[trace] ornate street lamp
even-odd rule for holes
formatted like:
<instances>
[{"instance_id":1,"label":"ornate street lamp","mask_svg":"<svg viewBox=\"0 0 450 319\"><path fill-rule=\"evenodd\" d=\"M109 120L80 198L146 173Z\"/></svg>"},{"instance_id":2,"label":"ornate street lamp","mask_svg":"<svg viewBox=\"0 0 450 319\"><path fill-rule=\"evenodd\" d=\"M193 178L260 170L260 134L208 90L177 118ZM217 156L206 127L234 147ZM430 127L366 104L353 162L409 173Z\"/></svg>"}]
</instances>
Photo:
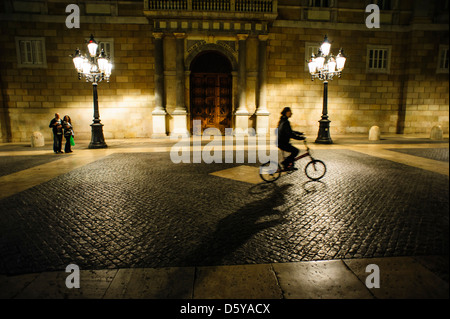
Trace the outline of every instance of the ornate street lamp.
<instances>
[{"instance_id":1,"label":"ornate street lamp","mask_svg":"<svg viewBox=\"0 0 450 319\"><path fill-rule=\"evenodd\" d=\"M316 77L324 82L324 88L323 105L322 116L320 122L318 136L315 143L329 144L333 143L329 133L330 123L328 116L327 102L328 96L328 81L333 79L334 75L340 77L345 65L346 59L342 49L340 49L339 53L336 57L330 54L331 45L326 35L317 54L313 54L308 62L308 66L313 82Z\"/></svg>"},{"instance_id":2,"label":"ornate street lamp","mask_svg":"<svg viewBox=\"0 0 450 319\"><path fill-rule=\"evenodd\" d=\"M91 37L87 44L89 55L82 55L78 47L75 51L75 54L71 55L75 67L78 73L78 77L80 81L83 76L86 80L86 82L92 82L93 90L94 116L93 122L91 125L91 141L89 145L89 149L104 148L108 147L104 140L103 130L103 126L100 122L98 104L97 87L98 83L105 79L109 83L112 67L110 60L102 49L100 53L97 54L98 45L92 34Z\"/></svg>"}]
</instances>

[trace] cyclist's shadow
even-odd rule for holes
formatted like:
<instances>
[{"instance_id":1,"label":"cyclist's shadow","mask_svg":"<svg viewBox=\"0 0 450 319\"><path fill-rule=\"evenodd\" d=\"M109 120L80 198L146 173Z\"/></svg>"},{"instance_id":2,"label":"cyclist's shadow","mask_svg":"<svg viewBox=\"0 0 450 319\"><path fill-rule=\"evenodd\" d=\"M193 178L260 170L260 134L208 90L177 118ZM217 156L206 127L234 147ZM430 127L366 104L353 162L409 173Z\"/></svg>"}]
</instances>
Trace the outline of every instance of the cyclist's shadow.
<instances>
[{"instance_id":1,"label":"cyclist's shadow","mask_svg":"<svg viewBox=\"0 0 450 319\"><path fill-rule=\"evenodd\" d=\"M327 185L325 182L318 180L320 181L314 181L310 180L305 182L302 184L303 191L304 189L305 194L312 194L320 192L323 192L327 190Z\"/></svg>"},{"instance_id":2,"label":"cyclist's shadow","mask_svg":"<svg viewBox=\"0 0 450 319\"><path fill-rule=\"evenodd\" d=\"M188 254L184 260L183 264L187 266L212 265L217 265L222 264L223 260L234 252L251 239L254 235L263 230L283 223L285 220L283 216L285 212L275 209L285 203L285 198L288 188L292 186L291 184L280 185L272 184L265 188L265 194L261 195L262 198L247 204L236 211L225 217L218 222L214 232L203 239L202 243Z\"/></svg>"}]
</instances>

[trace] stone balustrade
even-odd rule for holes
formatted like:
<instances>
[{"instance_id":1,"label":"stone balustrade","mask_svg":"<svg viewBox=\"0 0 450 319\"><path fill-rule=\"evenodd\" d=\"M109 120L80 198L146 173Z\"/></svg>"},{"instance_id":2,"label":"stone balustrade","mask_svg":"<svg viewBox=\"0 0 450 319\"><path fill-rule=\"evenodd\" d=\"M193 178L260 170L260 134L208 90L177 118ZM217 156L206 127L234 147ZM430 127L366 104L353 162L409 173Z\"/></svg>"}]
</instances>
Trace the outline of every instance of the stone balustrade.
<instances>
[{"instance_id":1,"label":"stone balustrade","mask_svg":"<svg viewBox=\"0 0 450 319\"><path fill-rule=\"evenodd\" d=\"M271 13L275 13L277 9L277 0L144 0L144 10L173 10L196 11L208 11L231 12L250 12Z\"/></svg>"}]
</instances>

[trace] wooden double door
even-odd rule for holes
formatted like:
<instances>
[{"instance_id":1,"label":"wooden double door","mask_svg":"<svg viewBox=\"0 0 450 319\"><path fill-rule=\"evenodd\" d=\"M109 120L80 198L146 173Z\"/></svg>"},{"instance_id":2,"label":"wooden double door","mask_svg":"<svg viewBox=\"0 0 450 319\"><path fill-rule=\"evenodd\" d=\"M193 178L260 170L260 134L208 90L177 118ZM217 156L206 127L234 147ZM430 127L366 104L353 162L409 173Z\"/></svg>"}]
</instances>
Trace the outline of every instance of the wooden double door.
<instances>
[{"instance_id":1,"label":"wooden double door","mask_svg":"<svg viewBox=\"0 0 450 319\"><path fill-rule=\"evenodd\" d=\"M231 128L232 120L232 78L231 74L223 73L191 73L190 85L191 89L190 95L191 101L191 120L197 120L201 121L201 129L202 131L208 128L216 128L220 130L223 135L225 132L225 128ZM195 135L200 135L200 132L192 131L191 133Z\"/></svg>"}]
</instances>

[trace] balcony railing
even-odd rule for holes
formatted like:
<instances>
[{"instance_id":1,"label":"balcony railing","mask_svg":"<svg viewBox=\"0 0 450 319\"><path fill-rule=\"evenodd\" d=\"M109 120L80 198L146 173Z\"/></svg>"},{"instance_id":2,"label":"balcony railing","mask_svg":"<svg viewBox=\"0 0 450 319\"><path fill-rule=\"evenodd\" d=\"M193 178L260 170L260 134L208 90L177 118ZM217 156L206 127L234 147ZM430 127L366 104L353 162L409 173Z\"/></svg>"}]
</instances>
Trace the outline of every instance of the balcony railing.
<instances>
[{"instance_id":1,"label":"balcony railing","mask_svg":"<svg viewBox=\"0 0 450 319\"><path fill-rule=\"evenodd\" d=\"M196 11L208 11L231 12L247 12L270 13L276 13L277 0L145 0L144 2L145 10L150 10L154 11L159 10L173 10Z\"/></svg>"}]
</instances>

